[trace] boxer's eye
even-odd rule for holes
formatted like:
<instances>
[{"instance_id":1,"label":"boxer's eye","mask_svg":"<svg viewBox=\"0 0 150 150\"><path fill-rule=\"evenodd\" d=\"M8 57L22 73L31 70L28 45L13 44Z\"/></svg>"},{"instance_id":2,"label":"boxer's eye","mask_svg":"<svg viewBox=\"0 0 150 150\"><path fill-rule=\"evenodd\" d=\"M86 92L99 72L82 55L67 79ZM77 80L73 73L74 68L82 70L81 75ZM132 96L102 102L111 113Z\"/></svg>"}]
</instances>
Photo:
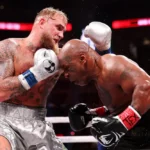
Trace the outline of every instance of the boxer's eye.
<instances>
[{"instance_id":1,"label":"boxer's eye","mask_svg":"<svg viewBox=\"0 0 150 150\"><path fill-rule=\"evenodd\" d=\"M70 67L69 66L68 71L73 72L75 71L75 68L74 67Z\"/></svg>"},{"instance_id":2,"label":"boxer's eye","mask_svg":"<svg viewBox=\"0 0 150 150\"><path fill-rule=\"evenodd\" d=\"M64 69L66 72L70 70L68 69L70 68L66 67Z\"/></svg>"},{"instance_id":3,"label":"boxer's eye","mask_svg":"<svg viewBox=\"0 0 150 150\"><path fill-rule=\"evenodd\" d=\"M57 25L57 29L60 31L62 31L64 29L63 26L59 25Z\"/></svg>"}]
</instances>

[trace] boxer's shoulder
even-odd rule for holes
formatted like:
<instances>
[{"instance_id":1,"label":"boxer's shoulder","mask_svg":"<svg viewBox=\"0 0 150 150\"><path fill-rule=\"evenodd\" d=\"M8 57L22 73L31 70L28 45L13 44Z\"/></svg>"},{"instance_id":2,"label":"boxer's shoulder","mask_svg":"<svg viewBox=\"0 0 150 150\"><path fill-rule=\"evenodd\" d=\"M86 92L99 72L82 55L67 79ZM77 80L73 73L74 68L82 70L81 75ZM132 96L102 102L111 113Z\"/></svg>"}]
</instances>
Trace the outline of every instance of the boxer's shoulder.
<instances>
[{"instance_id":1,"label":"boxer's shoulder","mask_svg":"<svg viewBox=\"0 0 150 150\"><path fill-rule=\"evenodd\" d=\"M102 56L101 55L103 64L105 67L104 68L109 71L110 69L110 71L117 67L117 65L119 65L118 61L116 61L118 56L114 54L107 54Z\"/></svg>"},{"instance_id":2,"label":"boxer's shoulder","mask_svg":"<svg viewBox=\"0 0 150 150\"><path fill-rule=\"evenodd\" d=\"M19 45L19 43L21 40L21 38L6 38L8 39L1 40L0 43L4 45L5 44L7 46L11 45L12 47L14 45L15 46Z\"/></svg>"},{"instance_id":3,"label":"boxer's shoulder","mask_svg":"<svg viewBox=\"0 0 150 150\"><path fill-rule=\"evenodd\" d=\"M123 69L128 67L127 66L130 68L134 67L138 67L138 64L132 60L123 55L108 54L107 54L103 56L102 57L104 61L106 65L107 63L107 66L111 66L109 67L110 69L117 68L115 69L122 71L120 70L125 70Z\"/></svg>"},{"instance_id":4,"label":"boxer's shoulder","mask_svg":"<svg viewBox=\"0 0 150 150\"><path fill-rule=\"evenodd\" d=\"M10 45L11 46L15 47L19 47L23 45L24 41L24 39L22 38L9 38L8 41Z\"/></svg>"},{"instance_id":5,"label":"boxer's shoulder","mask_svg":"<svg viewBox=\"0 0 150 150\"><path fill-rule=\"evenodd\" d=\"M115 54L110 53L100 56L104 59L108 60L115 59L117 55Z\"/></svg>"},{"instance_id":6,"label":"boxer's shoulder","mask_svg":"<svg viewBox=\"0 0 150 150\"><path fill-rule=\"evenodd\" d=\"M23 54L21 55L23 55L27 52L29 48L32 48L32 44L30 43L26 43L25 38L10 38L6 40L8 40L8 44L10 45L7 46L8 50L12 55L12 56L16 56L16 54L19 58L19 55Z\"/></svg>"},{"instance_id":7,"label":"boxer's shoulder","mask_svg":"<svg viewBox=\"0 0 150 150\"><path fill-rule=\"evenodd\" d=\"M0 58L5 60L5 59L9 58L13 58L16 47L16 45L13 41L9 39L5 39L5 40L0 41Z\"/></svg>"}]
</instances>

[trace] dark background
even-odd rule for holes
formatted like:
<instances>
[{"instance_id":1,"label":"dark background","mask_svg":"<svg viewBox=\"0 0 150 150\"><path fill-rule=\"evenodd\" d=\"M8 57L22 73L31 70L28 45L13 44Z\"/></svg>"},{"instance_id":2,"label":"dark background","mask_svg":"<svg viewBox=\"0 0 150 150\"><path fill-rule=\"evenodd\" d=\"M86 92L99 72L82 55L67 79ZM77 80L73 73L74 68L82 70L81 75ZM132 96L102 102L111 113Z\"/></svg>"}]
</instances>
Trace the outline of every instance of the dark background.
<instances>
[{"instance_id":1,"label":"dark background","mask_svg":"<svg viewBox=\"0 0 150 150\"><path fill-rule=\"evenodd\" d=\"M66 13L69 19L69 21L73 26L73 30L70 32L66 32L64 40L61 42L63 43L72 38L80 38L82 29L89 23L92 21L99 21L103 22L107 24L111 27L114 20L130 19L135 18L146 18L150 17L150 9L149 0L0 0L0 21L17 22L22 22L33 23L35 16L39 11L45 7L51 6L55 8L58 8ZM121 29L113 30L112 39L112 49L114 53L118 54L122 54L127 56L136 61L150 74L149 64L148 66L149 60L149 49L148 51L149 43L145 47L143 43L145 39L149 41L150 37L149 30L150 32L150 27L144 27L125 29ZM4 31L0 30L0 40L9 37L23 37L27 36L30 32L21 31L23 32L15 31ZM138 56L136 58L132 53L131 46L134 45L137 49Z\"/></svg>"},{"instance_id":2,"label":"dark background","mask_svg":"<svg viewBox=\"0 0 150 150\"><path fill-rule=\"evenodd\" d=\"M137 18L150 18L150 9L149 0L39 0L0 0L0 22L4 21L9 22L21 22L32 23L36 15L39 11L45 7L51 6L55 8L58 8L66 13L69 19L69 21L73 26L73 31L65 33L65 37L62 42L63 43L70 39L75 38L80 38L82 29L88 24L92 21L100 21L105 23L112 27L112 22L115 20L119 20ZM148 27L143 27L123 29L112 29L112 51L116 54L123 54L137 62L149 75L150 73L150 26L146 26ZM81 102L87 103L89 107L96 107L102 105L99 101L95 87L91 84L85 87L79 87L70 83L61 77L55 87L48 99L48 116L67 116L68 109L75 104ZM29 32L25 31L4 31L0 30L0 40L10 37L24 37L28 36ZM54 127L57 134L61 134L70 135L71 130L68 125L61 125L61 131L59 126L55 125ZM78 134L87 134L89 131L84 131L81 133L75 133ZM82 149L86 149L86 147L82 147ZM89 150L89 144L87 148ZM90 145L91 147L94 145Z\"/></svg>"}]
</instances>

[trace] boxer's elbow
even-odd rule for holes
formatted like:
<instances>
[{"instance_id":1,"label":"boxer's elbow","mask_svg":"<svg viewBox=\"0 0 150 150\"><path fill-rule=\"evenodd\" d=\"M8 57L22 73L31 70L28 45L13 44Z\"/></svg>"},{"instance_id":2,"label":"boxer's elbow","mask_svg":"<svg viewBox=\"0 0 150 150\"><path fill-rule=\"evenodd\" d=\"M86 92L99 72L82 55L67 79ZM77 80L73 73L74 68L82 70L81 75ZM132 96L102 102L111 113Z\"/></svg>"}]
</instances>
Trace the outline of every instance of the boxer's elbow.
<instances>
[{"instance_id":1,"label":"boxer's elbow","mask_svg":"<svg viewBox=\"0 0 150 150\"><path fill-rule=\"evenodd\" d=\"M7 90L9 89L5 90L0 88L0 102L6 101L10 99L15 96L20 95L22 92L21 93L15 90Z\"/></svg>"},{"instance_id":2,"label":"boxer's elbow","mask_svg":"<svg viewBox=\"0 0 150 150\"><path fill-rule=\"evenodd\" d=\"M138 85L135 87L132 98L132 102L131 105L142 115L146 113L150 108L150 83L143 83L145 84Z\"/></svg>"},{"instance_id":3,"label":"boxer's elbow","mask_svg":"<svg viewBox=\"0 0 150 150\"><path fill-rule=\"evenodd\" d=\"M0 102L6 101L6 100L10 99L11 95L12 94L7 93L9 92L0 91Z\"/></svg>"}]
</instances>

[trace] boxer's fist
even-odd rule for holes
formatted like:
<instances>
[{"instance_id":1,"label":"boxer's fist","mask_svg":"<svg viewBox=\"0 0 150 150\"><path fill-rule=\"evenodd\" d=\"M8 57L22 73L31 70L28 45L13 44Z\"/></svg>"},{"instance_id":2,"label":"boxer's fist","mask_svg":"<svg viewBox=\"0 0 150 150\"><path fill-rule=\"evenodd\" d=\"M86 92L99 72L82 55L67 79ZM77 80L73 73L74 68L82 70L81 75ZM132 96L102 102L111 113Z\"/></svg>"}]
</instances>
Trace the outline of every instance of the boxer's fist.
<instances>
[{"instance_id":1,"label":"boxer's fist","mask_svg":"<svg viewBox=\"0 0 150 150\"><path fill-rule=\"evenodd\" d=\"M71 130L78 131L84 129L92 119L92 115L90 113L89 109L86 104L82 103L78 104L71 108L70 109L68 114L71 128L73 129Z\"/></svg>"},{"instance_id":2,"label":"boxer's fist","mask_svg":"<svg viewBox=\"0 0 150 150\"><path fill-rule=\"evenodd\" d=\"M51 76L57 72L58 72L59 64L58 59L56 55L53 50L47 49L42 48L42 49L37 50L37 51L34 56L34 66L32 67L28 70L22 74L18 76L18 78L25 89L27 90L29 89L36 84L36 83L41 81Z\"/></svg>"},{"instance_id":3,"label":"boxer's fist","mask_svg":"<svg viewBox=\"0 0 150 150\"><path fill-rule=\"evenodd\" d=\"M129 130L135 126L138 121L139 121L141 117L139 114L133 107L129 106L127 109L117 116L113 117L96 117L92 119L92 121L91 134L105 147L109 147L113 146L118 143L121 137Z\"/></svg>"},{"instance_id":4,"label":"boxer's fist","mask_svg":"<svg viewBox=\"0 0 150 150\"><path fill-rule=\"evenodd\" d=\"M110 147L115 145L115 144L119 142L120 138L127 132L126 128L120 124L119 120L118 119L106 117L106 118L97 117L92 120L91 134L100 142L102 146L106 147Z\"/></svg>"},{"instance_id":5,"label":"boxer's fist","mask_svg":"<svg viewBox=\"0 0 150 150\"><path fill-rule=\"evenodd\" d=\"M59 66L59 62L57 57L54 51L49 49L45 49L43 48L39 50L35 53L34 58L34 64L35 64L31 69L30 67L30 71L35 75L35 77L38 82L47 78L52 75L58 71Z\"/></svg>"},{"instance_id":6,"label":"boxer's fist","mask_svg":"<svg viewBox=\"0 0 150 150\"><path fill-rule=\"evenodd\" d=\"M85 37L87 37L91 39L94 43L97 49L100 50L108 50L110 48L111 44L111 32L112 34L111 28L107 25L101 22L92 22L85 28L84 33Z\"/></svg>"}]
</instances>

